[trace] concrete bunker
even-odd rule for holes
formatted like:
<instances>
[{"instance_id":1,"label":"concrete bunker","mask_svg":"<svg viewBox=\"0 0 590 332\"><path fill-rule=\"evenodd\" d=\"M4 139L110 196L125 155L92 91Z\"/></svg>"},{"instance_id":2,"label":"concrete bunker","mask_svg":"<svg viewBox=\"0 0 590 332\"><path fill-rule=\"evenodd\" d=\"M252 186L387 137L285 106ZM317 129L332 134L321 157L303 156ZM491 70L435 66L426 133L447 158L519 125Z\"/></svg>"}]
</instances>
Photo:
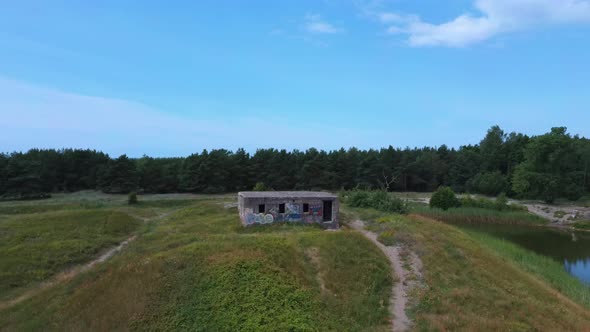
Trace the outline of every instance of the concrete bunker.
<instances>
[{"instance_id":1,"label":"concrete bunker","mask_svg":"<svg viewBox=\"0 0 590 332\"><path fill-rule=\"evenodd\" d=\"M263 192L238 192L238 207L240 218L244 226L259 224L270 224L276 222L288 222L314 224L318 224L325 228L338 228L338 219L339 205L338 196L327 192L297 191L267 191Z\"/></svg>"}]
</instances>

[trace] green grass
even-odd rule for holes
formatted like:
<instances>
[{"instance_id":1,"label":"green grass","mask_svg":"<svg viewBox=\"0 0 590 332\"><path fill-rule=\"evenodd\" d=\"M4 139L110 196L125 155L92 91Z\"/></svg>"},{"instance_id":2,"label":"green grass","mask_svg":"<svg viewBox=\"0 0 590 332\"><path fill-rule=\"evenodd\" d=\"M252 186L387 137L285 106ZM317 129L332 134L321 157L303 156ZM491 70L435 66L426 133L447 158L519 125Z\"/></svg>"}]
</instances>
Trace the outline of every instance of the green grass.
<instances>
[{"instance_id":1,"label":"green grass","mask_svg":"<svg viewBox=\"0 0 590 332\"><path fill-rule=\"evenodd\" d=\"M131 231L141 235L118 255L91 270L0 312L0 330L13 331L31 330L86 331L133 330L250 331L270 330L291 331L390 331L388 308L392 279L388 262L380 250L359 233L347 230L327 232L317 227L306 227L290 224L276 224L259 227L243 228L238 220L236 208L226 205L236 197L203 197L190 203L166 202L164 197L150 198L154 203L135 206L124 205L125 198L110 197L103 208L0 215L0 227L12 223L0 232L0 237L19 228L20 222L44 225L44 237L56 236L56 243L78 234L97 235L96 230L83 231L78 222L100 215L132 215L145 220L136 227L121 231L121 239ZM558 273L545 280L542 274L554 268L533 269L546 262L524 255L526 264L518 262L519 252L476 237L453 226L415 215L401 216L370 209L350 209L344 206L340 217L345 223L362 218L383 243L406 246L418 254L424 265L421 286L411 294L410 316L416 321L415 330L583 330L590 325L590 312L582 307L584 300L567 293L576 289L558 288ZM78 203L65 197L59 197L55 204ZM52 228L70 219L69 227ZM8 256L2 254L0 261L2 265ZM166 213L172 213L161 218L151 218ZM579 306L564 297L569 295ZM100 223L87 221L91 227Z\"/></svg>"},{"instance_id":2,"label":"green grass","mask_svg":"<svg viewBox=\"0 0 590 332\"><path fill-rule=\"evenodd\" d=\"M99 200L95 201L87 200L75 201L53 200L48 200L48 202L41 203L28 201L24 202L0 202L0 215L6 215L29 214L56 211L72 210L91 209L98 209L120 207L128 205L124 200L109 201ZM184 199L172 200L174 199L156 199L142 200L140 195L140 201L133 207L138 208L169 208L189 206L194 203L194 200Z\"/></svg>"},{"instance_id":3,"label":"green grass","mask_svg":"<svg viewBox=\"0 0 590 332\"><path fill-rule=\"evenodd\" d=\"M88 261L96 255L99 251L122 241L134 230L138 227L139 222L126 214L114 211L96 210L74 210L68 211L47 212L35 214L15 215L0 220L0 287L0 293L3 299L10 294L34 283L42 281L72 265Z\"/></svg>"},{"instance_id":4,"label":"green grass","mask_svg":"<svg viewBox=\"0 0 590 332\"><path fill-rule=\"evenodd\" d=\"M387 261L379 249L361 235L350 231L326 232L318 228L280 224L261 227L243 228L238 220L236 208L225 208L226 199L201 199L190 205L175 208L176 212L166 218L150 220L138 230L141 236L122 253L91 271L4 311L0 315L0 330L129 330L253 331L268 330L293 331L389 331L388 306L392 279ZM140 213L151 210L126 206L122 211Z\"/></svg>"},{"instance_id":5,"label":"green grass","mask_svg":"<svg viewBox=\"0 0 590 332\"><path fill-rule=\"evenodd\" d=\"M0 215L10 215L29 214L69 210L92 209L97 209L106 207L107 205L101 202L88 202L66 203L42 204L34 204L27 202L29 204L8 204L4 201L0 206Z\"/></svg>"},{"instance_id":6,"label":"green grass","mask_svg":"<svg viewBox=\"0 0 590 332\"><path fill-rule=\"evenodd\" d=\"M577 229L584 230L590 230L590 221L579 221L574 223L573 222L572 226Z\"/></svg>"},{"instance_id":7,"label":"green grass","mask_svg":"<svg viewBox=\"0 0 590 332\"><path fill-rule=\"evenodd\" d=\"M577 201L576 200L576 204L586 207L590 207L590 195L586 195L582 197Z\"/></svg>"},{"instance_id":8,"label":"green grass","mask_svg":"<svg viewBox=\"0 0 590 332\"><path fill-rule=\"evenodd\" d=\"M481 232L473 231L467 233L481 244L490 248L500 256L513 262L523 269L539 277L551 285L557 290L573 300L589 308L590 308L590 287L584 284L576 278L567 273L560 263L548 257L542 256L502 239L499 239Z\"/></svg>"},{"instance_id":9,"label":"green grass","mask_svg":"<svg viewBox=\"0 0 590 332\"><path fill-rule=\"evenodd\" d=\"M506 247L498 248L454 226L417 215L403 216L386 214L375 210L361 209L346 209L347 221L351 221L358 217L367 222L368 228L378 233L381 241L386 244L402 245L418 254L423 264L421 286L411 293L409 315L415 320L415 330L462 330L466 331L509 330L523 331L534 330L585 330L590 324L590 312L586 306L587 296L575 293L588 294L588 289L580 288L578 282L557 267L553 261L531 255L523 249L505 252ZM519 262L519 257L526 257L525 264ZM545 279L544 274L548 271L554 273Z\"/></svg>"},{"instance_id":10,"label":"green grass","mask_svg":"<svg viewBox=\"0 0 590 332\"><path fill-rule=\"evenodd\" d=\"M420 208L414 210L413 213L438 220L450 223L480 223L503 224L535 224L539 225L546 224L548 221L540 217L524 211L501 211L488 209L460 207L462 208L455 208L444 211L440 209Z\"/></svg>"}]
</instances>

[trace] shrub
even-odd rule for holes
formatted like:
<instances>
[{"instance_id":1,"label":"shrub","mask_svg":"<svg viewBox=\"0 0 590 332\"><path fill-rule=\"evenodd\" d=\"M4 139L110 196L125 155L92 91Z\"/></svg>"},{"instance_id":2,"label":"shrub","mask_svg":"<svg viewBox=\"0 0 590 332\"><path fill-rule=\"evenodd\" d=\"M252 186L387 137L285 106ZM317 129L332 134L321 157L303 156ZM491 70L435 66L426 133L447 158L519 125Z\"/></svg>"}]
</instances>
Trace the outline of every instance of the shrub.
<instances>
[{"instance_id":1,"label":"shrub","mask_svg":"<svg viewBox=\"0 0 590 332\"><path fill-rule=\"evenodd\" d=\"M447 209L460 206L460 203L456 196L454 191L449 187L440 187L432 196L430 200L430 208L439 208L443 210L449 210Z\"/></svg>"},{"instance_id":2,"label":"shrub","mask_svg":"<svg viewBox=\"0 0 590 332\"><path fill-rule=\"evenodd\" d=\"M138 202L137 194L136 192L132 192L128 194L128 204L130 205L137 204Z\"/></svg>"},{"instance_id":3,"label":"shrub","mask_svg":"<svg viewBox=\"0 0 590 332\"><path fill-rule=\"evenodd\" d=\"M267 189L266 185L262 182L257 182L253 188L253 191L266 191Z\"/></svg>"},{"instance_id":4,"label":"shrub","mask_svg":"<svg viewBox=\"0 0 590 332\"><path fill-rule=\"evenodd\" d=\"M495 200L484 198L473 198L470 196L464 197L460 199L460 206L466 208L477 208L493 210L504 211L528 211L526 207L520 205L514 204L508 204L508 200L505 194L500 194Z\"/></svg>"},{"instance_id":5,"label":"shrub","mask_svg":"<svg viewBox=\"0 0 590 332\"><path fill-rule=\"evenodd\" d=\"M508 208L508 200L505 194L506 193L501 193L496 199L494 203L496 209L499 210L504 210Z\"/></svg>"},{"instance_id":6,"label":"shrub","mask_svg":"<svg viewBox=\"0 0 590 332\"><path fill-rule=\"evenodd\" d=\"M401 199L394 197L383 191L374 191L372 192L368 191L354 190L344 197L345 202L353 207L368 208L372 208L386 212L396 213L400 213L402 214L407 213L407 206Z\"/></svg>"},{"instance_id":7,"label":"shrub","mask_svg":"<svg viewBox=\"0 0 590 332\"><path fill-rule=\"evenodd\" d=\"M460 207L473 208L494 209L496 209L496 204L492 200L484 198L474 198L471 196L465 196L467 197L462 197L460 200Z\"/></svg>"},{"instance_id":8,"label":"shrub","mask_svg":"<svg viewBox=\"0 0 590 332\"><path fill-rule=\"evenodd\" d=\"M350 206L355 207L366 208L371 207L370 193L367 191L356 190L351 192L346 200Z\"/></svg>"}]
</instances>

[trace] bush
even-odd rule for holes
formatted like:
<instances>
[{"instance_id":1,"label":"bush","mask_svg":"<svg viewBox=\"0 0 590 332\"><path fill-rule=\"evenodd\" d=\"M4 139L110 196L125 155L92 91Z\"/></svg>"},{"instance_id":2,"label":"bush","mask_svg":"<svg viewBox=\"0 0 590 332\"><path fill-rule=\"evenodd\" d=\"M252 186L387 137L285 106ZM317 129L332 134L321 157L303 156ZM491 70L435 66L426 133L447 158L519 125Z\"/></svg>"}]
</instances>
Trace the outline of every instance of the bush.
<instances>
[{"instance_id":1,"label":"bush","mask_svg":"<svg viewBox=\"0 0 590 332\"><path fill-rule=\"evenodd\" d=\"M496 199L494 203L496 209L499 210L504 210L508 208L508 200L505 194L506 193L501 193Z\"/></svg>"},{"instance_id":2,"label":"bush","mask_svg":"<svg viewBox=\"0 0 590 332\"><path fill-rule=\"evenodd\" d=\"M501 193L495 200L484 198L473 198L470 196L465 197L460 199L460 206L466 208L477 208L493 210L502 211L529 211L526 207L520 205L514 204L508 204L508 200L505 194Z\"/></svg>"},{"instance_id":3,"label":"bush","mask_svg":"<svg viewBox=\"0 0 590 332\"><path fill-rule=\"evenodd\" d=\"M372 208L386 212L396 213L407 214L407 206L401 199L394 197L383 191L374 191L372 192L368 191L356 190L345 195L343 200L352 207L367 208Z\"/></svg>"},{"instance_id":4,"label":"bush","mask_svg":"<svg viewBox=\"0 0 590 332\"><path fill-rule=\"evenodd\" d=\"M443 210L447 210L450 208L459 207L460 203L456 196L454 191L449 187L440 187L432 196L430 200L430 208L439 208Z\"/></svg>"},{"instance_id":5,"label":"bush","mask_svg":"<svg viewBox=\"0 0 590 332\"><path fill-rule=\"evenodd\" d=\"M371 207L370 193L367 191L363 191L357 190L349 193L348 197L346 198L345 199L348 204L353 207L367 208Z\"/></svg>"},{"instance_id":6,"label":"bush","mask_svg":"<svg viewBox=\"0 0 590 332\"><path fill-rule=\"evenodd\" d=\"M133 192L132 192L128 194L128 204L130 205L137 204L138 202L137 193Z\"/></svg>"},{"instance_id":7,"label":"bush","mask_svg":"<svg viewBox=\"0 0 590 332\"><path fill-rule=\"evenodd\" d=\"M253 191L266 191L267 189L266 185L262 182L257 182L253 188Z\"/></svg>"},{"instance_id":8,"label":"bush","mask_svg":"<svg viewBox=\"0 0 590 332\"><path fill-rule=\"evenodd\" d=\"M461 208L462 207L469 208L479 208L495 210L497 209L497 206L495 202L490 199L482 198L474 198L471 196L465 196L467 197L463 197L459 200Z\"/></svg>"}]
</instances>

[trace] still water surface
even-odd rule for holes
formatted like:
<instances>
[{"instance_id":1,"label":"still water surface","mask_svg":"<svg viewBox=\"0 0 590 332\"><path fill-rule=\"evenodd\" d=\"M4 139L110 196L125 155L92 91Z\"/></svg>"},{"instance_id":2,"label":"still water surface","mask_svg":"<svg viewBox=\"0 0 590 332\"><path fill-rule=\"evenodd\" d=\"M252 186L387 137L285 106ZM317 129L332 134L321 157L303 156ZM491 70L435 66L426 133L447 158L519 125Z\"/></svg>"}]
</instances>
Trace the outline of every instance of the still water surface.
<instances>
[{"instance_id":1,"label":"still water surface","mask_svg":"<svg viewBox=\"0 0 590 332\"><path fill-rule=\"evenodd\" d=\"M574 232L544 227L517 226L511 225L458 225L459 227L471 230L484 232L493 236L507 240L539 254L547 256L552 258L563 264L565 270L572 275L590 285L590 233L586 232Z\"/></svg>"}]
</instances>

